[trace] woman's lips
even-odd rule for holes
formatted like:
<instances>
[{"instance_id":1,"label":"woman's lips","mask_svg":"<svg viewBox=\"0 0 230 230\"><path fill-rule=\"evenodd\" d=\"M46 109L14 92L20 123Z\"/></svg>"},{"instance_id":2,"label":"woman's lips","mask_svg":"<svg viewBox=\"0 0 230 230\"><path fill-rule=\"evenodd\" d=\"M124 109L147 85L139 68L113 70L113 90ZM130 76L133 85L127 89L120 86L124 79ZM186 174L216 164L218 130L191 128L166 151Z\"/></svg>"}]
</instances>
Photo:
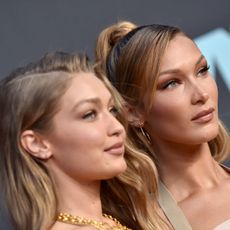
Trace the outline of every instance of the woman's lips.
<instances>
[{"instance_id":1,"label":"woman's lips","mask_svg":"<svg viewBox=\"0 0 230 230\"><path fill-rule=\"evenodd\" d=\"M122 142L118 142L120 143L117 143L113 145L108 148L107 147L104 151L107 153L115 155L120 155L124 153L124 143Z\"/></svg>"},{"instance_id":2,"label":"woman's lips","mask_svg":"<svg viewBox=\"0 0 230 230\"><path fill-rule=\"evenodd\" d=\"M191 120L199 123L205 123L210 121L210 119L211 121L214 115L213 112L214 112L214 108L208 108L210 109L203 110L195 115Z\"/></svg>"}]
</instances>

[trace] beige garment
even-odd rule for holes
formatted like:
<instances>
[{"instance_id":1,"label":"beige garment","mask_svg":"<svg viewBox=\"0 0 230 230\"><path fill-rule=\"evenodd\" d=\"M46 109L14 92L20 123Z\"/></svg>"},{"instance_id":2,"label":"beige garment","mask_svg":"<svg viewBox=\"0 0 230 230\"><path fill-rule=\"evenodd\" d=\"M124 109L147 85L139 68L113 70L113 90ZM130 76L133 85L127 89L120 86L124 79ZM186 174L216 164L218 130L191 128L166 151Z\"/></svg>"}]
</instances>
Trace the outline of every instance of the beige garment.
<instances>
[{"instance_id":1,"label":"beige garment","mask_svg":"<svg viewBox=\"0 0 230 230\"><path fill-rule=\"evenodd\" d=\"M230 219L228 219L228 220L215 227L213 230L230 230Z\"/></svg>"},{"instance_id":2,"label":"beige garment","mask_svg":"<svg viewBox=\"0 0 230 230\"><path fill-rule=\"evenodd\" d=\"M184 215L182 211L178 206L176 202L173 198L170 193L162 182L160 180L159 185L159 203L165 215L172 226L174 230L192 230L192 228L191 226Z\"/></svg>"},{"instance_id":3,"label":"beige garment","mask_svg":"<svg viewBox=\"0 0 230 230\"><path fill-rule=\"evenodd\" d=\"M180 207L178 206L176 201L173 198L171 194L163 183L160 180L159 185L159 203L164 213L168 220L171 224L174 229L175 230L192 230L192 228L182 211ZM215 227L213 230L230 230L230 219ZM221 164L221 165L226 171L230 173L230 169L226 166Z\"/></svg>"}]
</instances>

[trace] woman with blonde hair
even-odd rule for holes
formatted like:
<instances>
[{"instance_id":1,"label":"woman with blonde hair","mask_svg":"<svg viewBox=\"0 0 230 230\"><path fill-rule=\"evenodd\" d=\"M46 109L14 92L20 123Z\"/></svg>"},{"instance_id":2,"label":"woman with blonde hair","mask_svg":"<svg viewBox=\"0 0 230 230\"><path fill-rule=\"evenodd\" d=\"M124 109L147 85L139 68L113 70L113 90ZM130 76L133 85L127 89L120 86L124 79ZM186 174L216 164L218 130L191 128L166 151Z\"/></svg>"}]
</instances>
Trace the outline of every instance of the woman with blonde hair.
<instances>
[{"instance_id":1,"label":"woman with blonde hair","mask_svg":"<svg viewBox=\"0 0 230 230\"><path fill-rule=\"evenodd\" d=\"M159 204L172 228L180 230L192 229L196 230L223 229L230 229L230 178L229 169L220 163L229 157L230 149L229 135L218 117L218 94L216 84L209 72L209 67L206 59L194 42L178 28L173 26L153 24L136 27L134 23L123 21L108 27L102 31L98 38L96 49L96 58L113 84L125 100L128 113L129 127L128 136L153 159L158 170L159 176Z\"/></svg>"},{"instance_id":2,"label":"woman with blonde hair","mask_svg":"<svg viewBox=\"0 0 230 230\"><path fill-rule=\"evenodd\" d=\"M129 139L125 139L125 121L122 109L122 102L105 77L90 64L86 57L78 55L59 52L46 54L41 60L14 71L0 82L0 175L1 187L14 228L18 230L71 229L105 229L109 230L148 229L164 229L164 224L155 210L156 206L148 203L148 196L156 197L156 178L147 176L156 172L152 160L133 147Z\"/></svg>"}]
</instances>

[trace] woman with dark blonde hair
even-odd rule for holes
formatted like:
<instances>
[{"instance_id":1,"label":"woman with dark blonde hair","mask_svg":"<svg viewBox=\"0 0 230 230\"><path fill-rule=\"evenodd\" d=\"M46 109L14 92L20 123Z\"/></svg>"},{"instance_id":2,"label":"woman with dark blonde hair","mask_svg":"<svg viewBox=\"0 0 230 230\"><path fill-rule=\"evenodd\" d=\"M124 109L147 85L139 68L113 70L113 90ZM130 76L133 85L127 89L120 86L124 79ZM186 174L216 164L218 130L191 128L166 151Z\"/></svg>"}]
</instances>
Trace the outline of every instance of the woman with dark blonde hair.
<instances>
[{"instance_id":1,"label":"woman with dark blonde hair","mask_svg":"<svg viewBox=\"0 0 230 230\"><path fill-rule=\"evenodd\" d=\"M128 136L153 159L158 170L159 176L159 204L172 228L180 230L192 229L196 230L223 229L230 229L230 171L220 163L229 157L230 149L229 135L218 117L218 94L216 84L209 72L209 67L206 59L194 42L177 27L155 24L136 27L133 23L124 21L108 27L102 31L98 38L96 49L96 57L110 80L125 100L128 113L129 127Z\"/></svg>"},{"instance_id":2,"label":"woman with dark blonde hair","mask_svg":"<svg viewBox=\"0 0 230 230\"><path fill-rule=\"evenodd\" d=\"M14 228L18 230L71 229L105 229L109 230L148 229L164 229L164 224L157 212L155 203L148 203L149 193L155 200L157 192L156 178L147 176L157 173L151 159L134 147L129 139L125 139L125 121L122 109L122 101L102 74L93 67L84 56L58 52L45 55L41 60L18 69L0 82L0 175L1 187Z\"/></svg>"}]
</instances>

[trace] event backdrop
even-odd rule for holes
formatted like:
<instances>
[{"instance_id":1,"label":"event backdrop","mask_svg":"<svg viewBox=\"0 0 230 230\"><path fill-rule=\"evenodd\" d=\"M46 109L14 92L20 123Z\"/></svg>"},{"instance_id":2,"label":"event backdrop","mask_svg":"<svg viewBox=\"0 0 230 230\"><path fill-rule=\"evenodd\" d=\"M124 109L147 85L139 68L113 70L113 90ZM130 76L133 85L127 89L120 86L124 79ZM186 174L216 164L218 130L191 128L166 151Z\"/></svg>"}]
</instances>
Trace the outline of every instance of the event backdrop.
<instances>
[{"instance_id":1,"label":"event backdrop","mask_svg":"<svg viewBox=\"0 0 230 230\"><path fill-rule=\"evenodd\" d=\"M6 76L12 69L38 59L45 53L49 51L61 50L71 52L86 52L93 59L95 41L98 34L105 27L120 20L130 20L139 25L152 23L169 24L178 26L192 37L197 43L208 59L213 75L217 82L219 89L219 109L221 118L230 129L230 107L229 103L230 93L230 35L229 31L230 27L230 0L169 0L48 0L0 0L0 78ZM5 213L2 205L0 205L0 229L8 230L7 218L4 217Z\"/></svg>"},{"instance_id":2,"label":"event backdrop","mask_svg":"<svg viewBox=\"0 0 230 230\"><path fill-rule=\"evenodd\" d=\"M156 23L176 25L180 27L194 39L207 57L214 77L219 87L219 100L220 104L219 109L221 118L230 129L230 108L228 100L230 89L230 35L229 31L230 25L230 0L195 0L191 1L179 0L118 0L114 1L110 0L38 0L22 0L18 1L14 0L1 0L0 4L0 78L4 77L14 68L39 58L46 52L56 50L86 52L93 60L94 47L97 35L105 27L120 20L130 20L139 25L144 24Z\"/></svg>"}]
</instances>

